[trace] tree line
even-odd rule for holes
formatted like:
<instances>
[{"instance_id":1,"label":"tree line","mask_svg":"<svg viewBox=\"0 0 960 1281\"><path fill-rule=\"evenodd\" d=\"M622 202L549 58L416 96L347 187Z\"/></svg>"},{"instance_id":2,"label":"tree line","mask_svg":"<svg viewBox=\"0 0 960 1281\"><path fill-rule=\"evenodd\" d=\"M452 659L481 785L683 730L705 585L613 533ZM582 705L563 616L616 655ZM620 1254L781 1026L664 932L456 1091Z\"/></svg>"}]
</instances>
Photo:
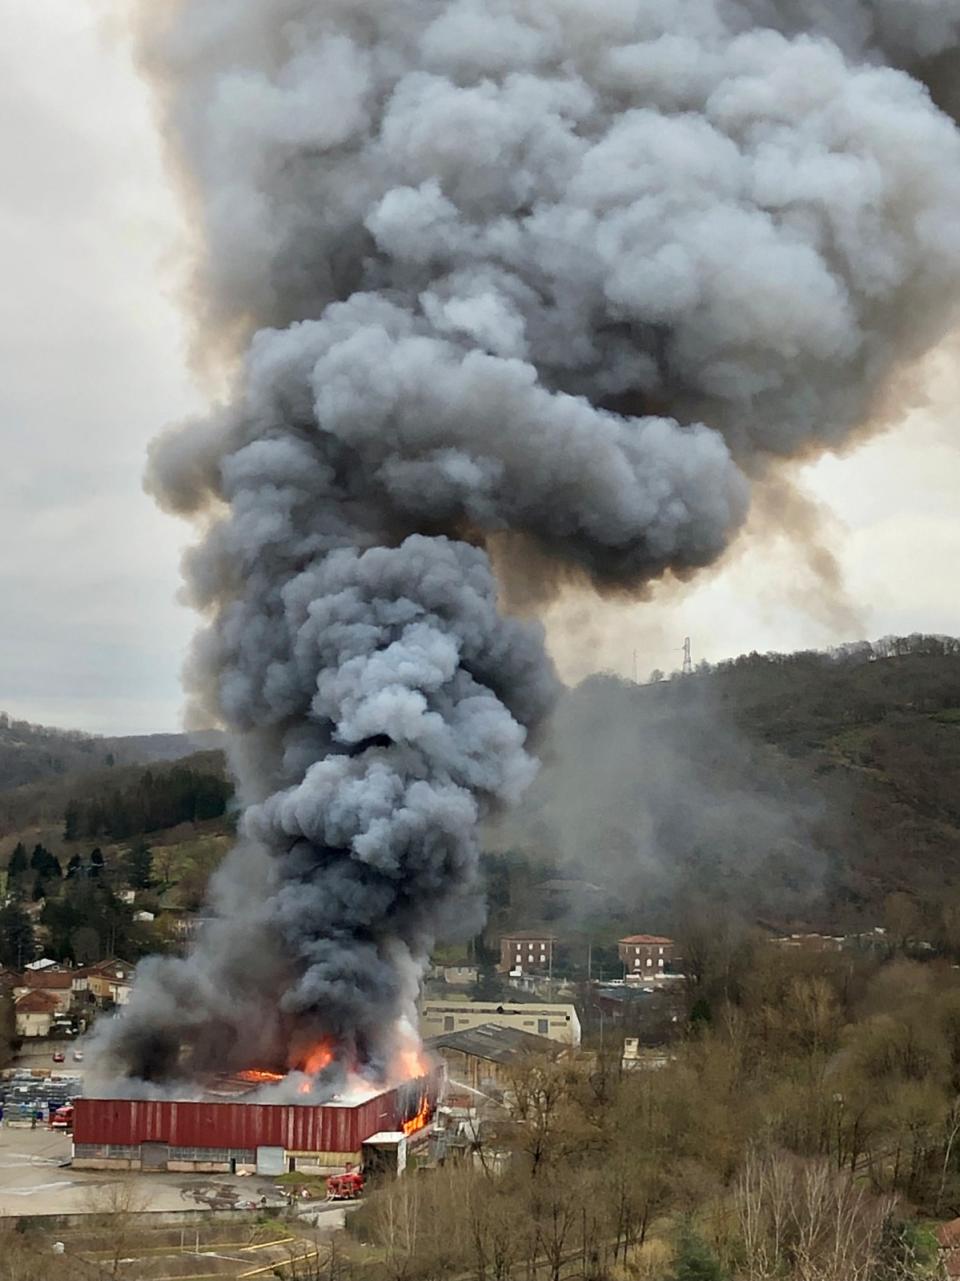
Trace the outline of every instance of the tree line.
<instances>
[{"instance_id":1,"label":"tree line","mask_svg":"<svg viewBox=\"0 0 960 1281\"><path fill-rule=\"evenodd\" d=\"M64 815L64 836L66 840L106 838L120 840L172 827L184 822L198 822L220 817L225 813L232 794L231 785L219 774L184 766L177 766L162 772L146 771L136 780L125 787L95 794L87 798L74 798L67 803Z\"/></svg>"}]
</instances>

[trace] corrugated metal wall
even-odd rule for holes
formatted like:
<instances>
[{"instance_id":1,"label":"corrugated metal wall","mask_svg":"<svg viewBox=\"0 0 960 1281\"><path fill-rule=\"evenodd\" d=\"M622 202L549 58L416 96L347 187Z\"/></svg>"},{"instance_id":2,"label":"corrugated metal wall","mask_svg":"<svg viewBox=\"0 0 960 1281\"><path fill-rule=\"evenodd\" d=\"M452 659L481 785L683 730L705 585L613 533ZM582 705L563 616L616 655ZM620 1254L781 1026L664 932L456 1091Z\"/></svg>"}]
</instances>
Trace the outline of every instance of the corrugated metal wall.
<instances>
[{"instance_id":1,"label":"corrugated metal wall","mask_svg":"<svg viewBox=\"0 0 960 1281\"><path fill-rule=\"evenodd\" d=\"M358 1152L364 1140L380 1130L398 1130L404 1119L414 1115L425 1089L435 1099L439 1079L435 1076L388 1091L352 1107L334 1103L318 1106L243 1103L76 1099L73 1132L75 1144L139 1145L156 1141L178 1148L216 1148L247 1149L272 1145L296 1152Z\"/></svg>"}]
</instances>

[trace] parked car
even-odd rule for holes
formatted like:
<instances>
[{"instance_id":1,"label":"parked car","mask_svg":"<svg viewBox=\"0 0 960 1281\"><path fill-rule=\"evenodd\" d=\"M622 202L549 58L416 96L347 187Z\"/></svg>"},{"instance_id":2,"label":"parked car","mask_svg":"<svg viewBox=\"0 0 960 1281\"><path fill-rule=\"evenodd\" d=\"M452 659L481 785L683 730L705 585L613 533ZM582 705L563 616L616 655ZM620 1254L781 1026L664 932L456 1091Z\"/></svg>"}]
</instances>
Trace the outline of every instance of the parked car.
<instances>
[{"instance_id":1,"label":"parked car","mask_svg":"<svg viewBox=\"0 0 960 1281\"><path fill-rule=\"evenodd\" d=\"M72 1056L74 1061L79 1062L83 1061L84 1056L82 1050L74 1050Z\"/></svg>"},{"instance_id":2,"label":"parked car","mask_svg":"<svg viewBox=\"0 0 960 1281\"><path fill-rule=\"evenodd\" d=\"M65 1062L65 1055L63 1051L58 1050L53 1052L52 1058L53 1062L57 1063L61 1063Z\"/></svg>"}]
</instances>

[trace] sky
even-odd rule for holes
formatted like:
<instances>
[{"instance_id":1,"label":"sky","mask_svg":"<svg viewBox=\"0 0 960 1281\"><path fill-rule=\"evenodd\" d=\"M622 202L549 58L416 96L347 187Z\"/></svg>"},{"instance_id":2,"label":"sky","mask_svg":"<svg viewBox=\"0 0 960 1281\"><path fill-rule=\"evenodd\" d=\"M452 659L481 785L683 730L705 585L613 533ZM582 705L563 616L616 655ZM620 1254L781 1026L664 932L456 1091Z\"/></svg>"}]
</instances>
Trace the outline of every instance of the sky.
<instances>
[{"instance_id":1,"label":"sky","mask_svg":"<svg viewBox=\"0 0 960 1281\"><path fill-rule=\"evenodd\" d=\"M185 328L175 300L182 223L165 178L148 93L96 0L0 0L0 148L5 160L0 212L0 547L0 709L31 720L103 733L141 733L181 727L179 671L195 620L178 601L178 560L190 530L156 510L141 485L146 443L164 426L202 408L203 397L187 369ZM960 379L953 350L934 354L918 378L917 406L890 430L842 458L828 457L798 470L792 479L821 510L820 528L837 561L841 586L829 594L804 569L804 554L758 522L721 566L691 583L660 586L646 602L603 601L581 595L558 601L547 617L551 648L566 679L573 681L601 668L640 678L679 666L684 637L690 636L693 658L713 661L745 651L789 650L912 631L960 633L960 595L955 588L960 552L960 466L955 419Z\"/></svg>"}]
</instances>

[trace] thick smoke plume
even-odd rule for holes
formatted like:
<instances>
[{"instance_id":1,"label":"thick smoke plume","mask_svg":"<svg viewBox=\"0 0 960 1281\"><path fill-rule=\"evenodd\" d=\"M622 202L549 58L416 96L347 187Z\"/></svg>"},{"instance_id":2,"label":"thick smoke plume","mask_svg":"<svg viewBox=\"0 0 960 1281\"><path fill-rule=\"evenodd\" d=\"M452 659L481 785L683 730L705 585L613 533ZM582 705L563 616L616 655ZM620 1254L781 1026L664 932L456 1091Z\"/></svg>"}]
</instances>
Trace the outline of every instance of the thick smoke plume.
<instances>
[{"instance_id":1,"label":"thick smoke plume","mask_svg":"<svg viewBox=\"0 0 960 1281\"><path fill-rule=\"evenodd\" d=\"M559 571L616 591L711 564L736 534L747 512L750 481L777 458L837 445L881 416L897 374L953 325L960 267L960 136L923 81L950 86L960 21L956 0L673 1L583 0L144 0L136 33L142 61L157 85L166 134L201 242L193 289L201 356L235 362L225 404L155 444L148 483L162 505L203 522L203 538L186 563L189 594L208 620L188 668L189 693L201 716L227 725L244 808L240 841L213 888L214 923L187 959L144 962L130 1007L103 1037L107 1065L129 1077L159 1080L212 1066L304 1066L318 1041L332 1046L332 1073L351 1065L384 1075L434 937L478 920L477 821L519 794L535 771L525 738L549 708L554 684L537 625L501 617L488 552L509 563L512 583Z\"/></svg>"}]
</instances>

